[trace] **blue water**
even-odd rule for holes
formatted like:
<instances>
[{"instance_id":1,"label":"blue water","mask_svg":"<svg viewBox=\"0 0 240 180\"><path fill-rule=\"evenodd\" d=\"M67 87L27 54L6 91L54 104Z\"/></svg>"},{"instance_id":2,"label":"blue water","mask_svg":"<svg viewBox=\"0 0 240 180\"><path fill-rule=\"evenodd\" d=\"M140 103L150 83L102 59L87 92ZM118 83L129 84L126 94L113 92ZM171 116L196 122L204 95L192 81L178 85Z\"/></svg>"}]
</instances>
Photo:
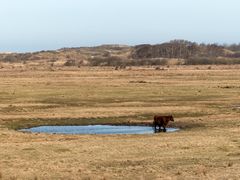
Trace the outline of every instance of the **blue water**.
<instances>
[{"instance_id":1,"label":"blue water","mask_svg":"<svg viewBox=\"0 0 240 180\"><path fill-rule=\"evenodd\" d=\"M102 125L90 125L88 126L41 126L28 129L23 129L20 131L39 133L62 134L153 134L154 132L153 128L148 126L122 126ZM167 128L167 132L174 132L178 130L179 129L171 128Z\"/></svg>"}]
</instances>

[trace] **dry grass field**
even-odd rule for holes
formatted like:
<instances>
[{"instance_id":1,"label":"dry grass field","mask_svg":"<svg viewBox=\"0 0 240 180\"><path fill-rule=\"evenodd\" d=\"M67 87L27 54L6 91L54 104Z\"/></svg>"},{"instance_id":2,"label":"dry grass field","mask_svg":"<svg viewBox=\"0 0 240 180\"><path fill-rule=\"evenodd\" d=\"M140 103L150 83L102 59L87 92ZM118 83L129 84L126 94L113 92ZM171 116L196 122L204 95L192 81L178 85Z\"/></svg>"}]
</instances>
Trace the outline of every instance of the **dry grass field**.
<instances>
[{"instance_id":1,"label":"dry grass field","mask_svg":"<svg viewBox=\"0 0 240 180\"><path fill-rule=\"evenodd\" d=\"M53 69L14 67L9 66L8 68L0 69L0 179L36 179L156 179L240 179L240 66L190 66L172 66L163 70L156 70L150 67L134 68L116 71L112 68L58 68ZM21 128L31 127L41 125L119 124L151 124L154 114L173 114L176 121L169 126L182 128L176 133L161 133L149 135L66 135L27 133L16 131Z\"/></svg>"}]
</instances>

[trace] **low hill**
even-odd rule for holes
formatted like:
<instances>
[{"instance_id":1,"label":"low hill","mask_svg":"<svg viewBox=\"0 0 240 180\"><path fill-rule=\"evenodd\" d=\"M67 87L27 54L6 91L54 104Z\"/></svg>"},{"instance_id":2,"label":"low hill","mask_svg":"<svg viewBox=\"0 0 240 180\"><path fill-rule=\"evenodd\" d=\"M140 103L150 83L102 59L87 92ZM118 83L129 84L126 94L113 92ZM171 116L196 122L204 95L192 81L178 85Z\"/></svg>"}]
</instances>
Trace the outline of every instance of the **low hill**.
<instances>
[{"instance_id":1,"label":"low hill","mask_svg":"<svg viewBox=\"0 0 240 180\"><path fill-rule=\"evenodd\" d=\"M44 63L50 64L53 66L120 66L154 65L164 65L175 59L175 64L240 64L240 55L239 50L240 45L233 45L225 46L214 44L198 44L193 42L182 40L175 40L170 42L154 45L146 44L134 46L118 45L105 45L93 47L64 48L54 51L44 51L29 53L0 53L0 61L12 63L16 62L21 63Z\"/></svg>"}]
</instances>

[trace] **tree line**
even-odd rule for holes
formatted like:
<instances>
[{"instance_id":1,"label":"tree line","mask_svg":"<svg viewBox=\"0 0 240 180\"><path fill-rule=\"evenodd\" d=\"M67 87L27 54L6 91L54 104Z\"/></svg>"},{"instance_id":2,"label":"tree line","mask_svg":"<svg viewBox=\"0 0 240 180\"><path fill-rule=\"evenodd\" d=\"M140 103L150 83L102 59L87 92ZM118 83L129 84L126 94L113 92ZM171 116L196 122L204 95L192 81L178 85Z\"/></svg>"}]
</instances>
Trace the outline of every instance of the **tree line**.
<instances>
[{"instance_id":1,"label":"tree line","mask_svg":"<svg viewBox=\"0 0 240 180\"><path fill-rule=\"evenodd\" d=\"M151 58L170 58L187 59L197 57L203 57L207 58L211 57L226 57L239 58L240 56L240 52L238 52L240 49L240 44L238 45L229 45L207 44L203 44L205 43L200 44L193 42L182 40L174 40L169 42L161 44L155 45L141 45L135 46L135 47L132 53L132 58L134 59Z\"/></svg>"}]
</instances>

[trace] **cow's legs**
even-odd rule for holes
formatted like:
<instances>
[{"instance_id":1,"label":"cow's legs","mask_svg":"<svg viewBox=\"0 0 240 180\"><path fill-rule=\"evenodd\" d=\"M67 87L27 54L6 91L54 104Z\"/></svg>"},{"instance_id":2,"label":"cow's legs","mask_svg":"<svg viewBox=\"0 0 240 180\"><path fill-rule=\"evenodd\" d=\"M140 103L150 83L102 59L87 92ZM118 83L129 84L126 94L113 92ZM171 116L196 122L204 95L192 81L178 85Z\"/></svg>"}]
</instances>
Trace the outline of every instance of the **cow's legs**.
<instances>
[{"instance_id":1,"label":"cow's legs","mask_svg":"<svg viewBox=\"0 0 240 180\"><path fill-rule=\"evenodd\" d=\"M158 124L154 124L154 132L157 133L161 132L161 126Z\"/></svg>"},{"instance_id":2,"label":"cow's legs","mask_svg":"<svg viewBox=\"0 0 240 180\"><path fill-rule=\"evenodd\" d=\"M157 133L157 126L158 125L154 124L154 132Z\"/></svg>"},{"instance_id":3,"label":"cow's legs","mask_svg":"<svg viewBox=\"0 0 240 180\"><path fill-rule=\"evenodd\" d=\"M157 125L155 121L153 124L154 132L157 133Z\"/></svg>"},{"instance_id":4,"label":"cow's legs","mask_svg":"<svg viewBox=\"0 0 240 180\"><path fill-rule=\"evenodd\" d=\"M164 125L163 128L163 132L166 132L166 129Z\"/></svg>"}]
</instances>

